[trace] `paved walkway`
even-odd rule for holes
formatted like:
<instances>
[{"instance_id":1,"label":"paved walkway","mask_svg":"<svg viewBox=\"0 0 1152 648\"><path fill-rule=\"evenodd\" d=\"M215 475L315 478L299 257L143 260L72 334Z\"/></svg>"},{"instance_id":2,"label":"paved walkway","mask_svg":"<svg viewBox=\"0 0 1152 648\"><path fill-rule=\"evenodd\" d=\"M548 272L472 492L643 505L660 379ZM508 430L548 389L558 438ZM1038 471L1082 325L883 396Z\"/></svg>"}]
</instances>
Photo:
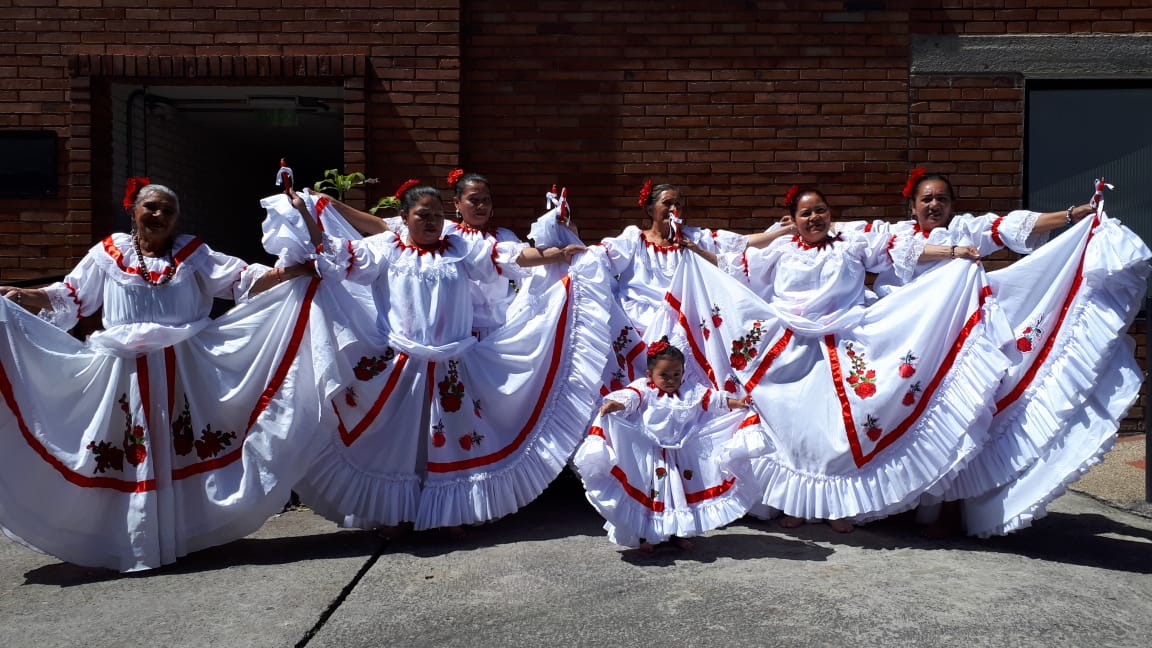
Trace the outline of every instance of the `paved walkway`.
<instances>
[{"instance_id":1,"label":"paved walkway","mask_svg":"<svg viewBox=\"0 0 1152 648\"><path fill-rule=\"evenodd\" d=\"M1051 514L1031 528L1001 539L928 541L907 515L874 523L845 536L820 523L785 532L774 523L740 522L699 540L693 553L668 551L649 556L619 549L605 539L599 516L584 502L579 483L567 473L538 500L515 516L471 530L462 543L428 532L390 543L369 532L344 531L304 510L275 517L249 538L198 553L162 569L129 576L69 565L0 539L0 647L45 648L88 646L186 646L352 648L387 646L744 646L1061 646L1144 647L1152 634L1152 518L1106 503L1089 477L1115 484L1138 475L1126 498L1143 486L1143 443L1125 439L1081 485L1093 496L1071 492L1052 505Z\"/></svg>"}]
</instances>

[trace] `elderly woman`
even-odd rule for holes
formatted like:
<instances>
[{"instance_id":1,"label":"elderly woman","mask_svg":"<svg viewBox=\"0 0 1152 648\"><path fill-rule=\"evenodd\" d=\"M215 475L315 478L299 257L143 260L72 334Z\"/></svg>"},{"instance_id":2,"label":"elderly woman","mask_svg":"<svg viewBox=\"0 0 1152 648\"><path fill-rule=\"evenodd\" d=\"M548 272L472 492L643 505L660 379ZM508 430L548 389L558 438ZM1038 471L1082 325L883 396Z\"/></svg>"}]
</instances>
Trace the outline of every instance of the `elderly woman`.
<instances>
[{"instance_id":1,"label":"elderly woman","mask_svg":"<svg viewBox=\"0 0 1152 648\"><path fill-rule=\"evenodd\" d=\"M176 233L180 206L173 190L151 183L125 198L133 226L131 234L113 234L94 246L62 282L39 289L1 287L0 390L8 407L0 417L0 523L8 534L33 547L74 563L129 571L157 567L189 552L234 540L255 530L283 505L316 449L319 402L327 399L330 378L324 357L311 351L322 342L307 324L313 283L288 281L312 273L306 265L270 270L212 250L198 238ZM101 308L104 328L81 343L64 331ZM218 321L208 318L215 297L242 302Z\"/></svg>"},{"instance_id":2,"label":"elderly woman","mask_svg":"<svg viewBox=\"0 0 1152 648\"><path fill-rule=\"evenodd\" d=\"M864 273L885 271L891 265L887 235L834 229L831 209L821 191L793 187L784 201L792 221L781 229L788 234L763 247L721 256L720 266L748 286L708 292L705 287L719 284L718 270L706 264L693 264L694 275L677 279L669 289L671 301L693 292L709 295L710 303L682 301L679 316L694 354L707 360L718 381L731 382L748 392L776 450L756 462L764 505L785 513L784 526L795 526L809 519L829 519L837 532L851 532L850 519L864 520L911 508L971 455L991 414L991 395L1008 362L983 336L982 275L970 264L942 269L941 280L950 286L947 295L934 288L913 290L865 308Z\"/></svg>"},{"instance_id":3,"label":"elderly woman","mask_svg":"<svg viewBox=\"0 0 1152 648\"><path fill-rule=\"evenodd\" d=\"M579 441L594 403L607 348L607 280L577 286L566 281L553 287L538 312L526 312L481 341L473 336L472 281L491 282L500 275L493 259L494 242L471 244L456 235L445 235L443 206L438 189L413 185L400 194L404 234L391 231L365 238L340 240L319 227L336 217L309 193L268 198L266 231L296 232L297 241L266 241L266 245L309 254L321 242L317 264L326 278L318 298L333 323L354 333L342 339L339 359L351 367L343 396L332 402L336 422L323 431L329 441L298 490L314 510L344 526L381 529L388 534L414 529L445 528L457 535L464 525L486 522L513 513L536 497L556 476ZM544 251L525 247L513 262L526 267L544 263L565 263L584 247L573 245ZM341 298L346 284L368 286L375 301L365 307Z\"/></svg>"},{"instance_id":4,"label":"elderly woman","mask_svg":"<svg viewBox=\"0 0 1152 648\"><path fill-rule=\"evenodd\" d=\"M944 497L950 502L966 501L963 519L958 506L946 503L942 514L927 533L940 536L963 529L973 535L1003 534L1027 526L1044 515L1046 504L1057 497L1111 446L1120 421L1137 397L1142 379L1126 329L1141 306L1150 253L1138 236L1102 212L1102 187L1090 203L1046 213L1018 210L1005 215L953 215L954 191L947 177L914 170L905 186L904 195L913 219L890 227L897 270L877 277L877 293L890 294L918 276L931 282L930 274L944 264L923 251L926 243L955 246L956 257L977 258L1005 246L1029 256L987 276L999 321L996 342L1004 347L1014 362L996 394L996 412L988 431L990 437L979 455L956 478ZM1049 232L1067 226L1069 230L1045 243ZM888 226L877 222L874 229L882 231Z\"/></svg>"}]
</instances>

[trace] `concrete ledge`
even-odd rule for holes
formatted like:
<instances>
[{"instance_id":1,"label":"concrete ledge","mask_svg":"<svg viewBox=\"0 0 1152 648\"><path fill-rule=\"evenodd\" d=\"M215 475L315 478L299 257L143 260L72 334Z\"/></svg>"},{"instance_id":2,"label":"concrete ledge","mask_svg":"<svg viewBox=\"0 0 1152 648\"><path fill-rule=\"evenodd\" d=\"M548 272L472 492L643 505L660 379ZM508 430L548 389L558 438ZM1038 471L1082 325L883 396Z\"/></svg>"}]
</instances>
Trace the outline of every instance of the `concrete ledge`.
<instances>
[{"instance_id":1,"label":"concrete ledge","mask_svg":"<svg viewBox=\"0 0 1152 648\"><path fill-rule=\"evenodd\" d=\"M920 35L912 34L910 48L910 73L915 74L1020 74L1027 78L1095 79L1104 78L1152 78L1152 34L1118 35L1113 34L1089 35Z\"/></svg>"}]
</instances>

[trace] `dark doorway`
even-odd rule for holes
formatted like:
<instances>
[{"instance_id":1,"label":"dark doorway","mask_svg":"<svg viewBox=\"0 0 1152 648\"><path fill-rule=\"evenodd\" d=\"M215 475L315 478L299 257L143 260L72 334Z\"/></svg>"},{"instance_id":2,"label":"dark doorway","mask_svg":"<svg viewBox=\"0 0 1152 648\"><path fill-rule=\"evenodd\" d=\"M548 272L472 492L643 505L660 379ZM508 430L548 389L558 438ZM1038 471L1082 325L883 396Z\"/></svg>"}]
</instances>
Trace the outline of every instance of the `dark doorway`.
<instances>
[{"instance_id":1,"label":"dark doorway","mask_svg":"<svg viewBox=\"0 0 1152 648\"><path fill-rule=\"evenodd\" d=\"M343 168L343 105L341 86L190 86L168 85L146 86L116 84L111 87L112 193L109 199L119 217L114 229L126 232L129 222L119 206L127 176L146 176L173 189L181 199L181 230L201 236L211 247L253 262L268 263L273 259L262 250L260 224L264 215L258 200L276 192L275 177L282 156L296 172L298 186L310 186L328 168Z\"/></svg>"}]
</instances>

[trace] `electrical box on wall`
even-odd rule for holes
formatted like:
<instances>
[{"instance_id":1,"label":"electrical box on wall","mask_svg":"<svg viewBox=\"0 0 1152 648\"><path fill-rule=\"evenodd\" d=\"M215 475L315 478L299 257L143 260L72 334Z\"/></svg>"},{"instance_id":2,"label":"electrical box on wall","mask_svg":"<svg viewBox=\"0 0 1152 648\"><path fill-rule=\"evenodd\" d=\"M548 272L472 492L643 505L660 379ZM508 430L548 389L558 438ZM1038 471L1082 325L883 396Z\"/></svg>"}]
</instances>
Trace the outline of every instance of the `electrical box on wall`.
<instances>
[{"instance_id":1,"label":"electrical box on wall","mask_svg":"<svg viewBox=\"0 0 1152 648\"><path fill-rule=\"evenodd\" d=\"M56 197L58 192L57 152L58 140L55 131L10 131L0 130L0 198L35 198Z\"/></svg>"}]
</instances>

